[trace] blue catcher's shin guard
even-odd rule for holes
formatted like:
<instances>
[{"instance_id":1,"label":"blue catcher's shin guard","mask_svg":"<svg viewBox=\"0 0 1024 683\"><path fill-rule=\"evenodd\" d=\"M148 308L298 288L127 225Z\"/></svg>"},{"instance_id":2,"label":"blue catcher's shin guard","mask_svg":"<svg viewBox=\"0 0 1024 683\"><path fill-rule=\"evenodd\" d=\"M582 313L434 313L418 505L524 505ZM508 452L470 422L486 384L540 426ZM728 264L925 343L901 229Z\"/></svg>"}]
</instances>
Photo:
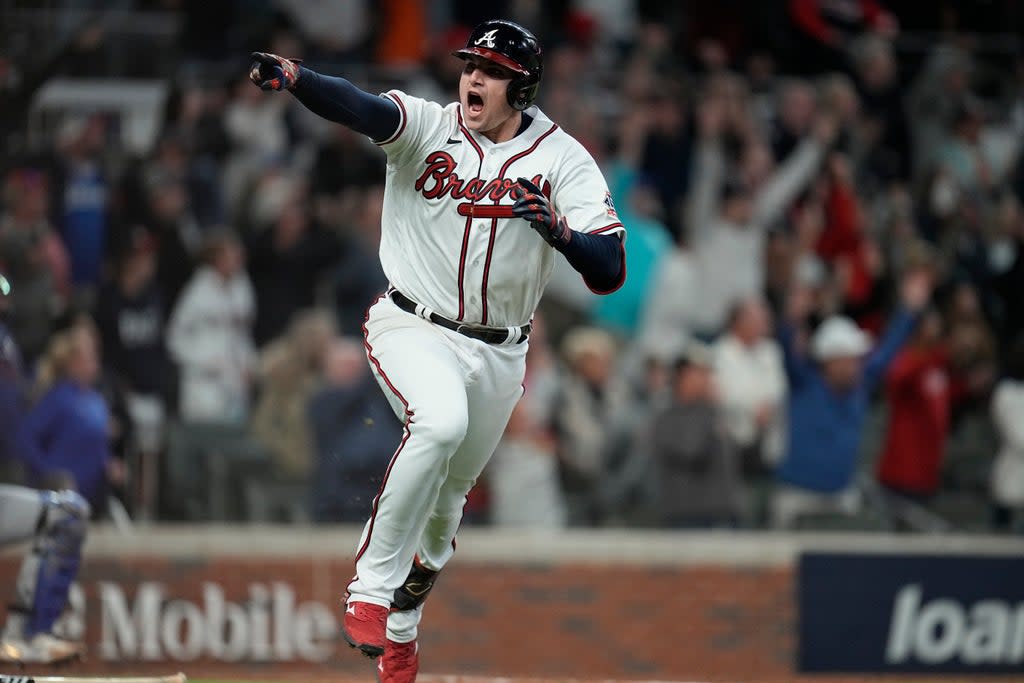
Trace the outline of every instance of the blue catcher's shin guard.
<instances>
[{"instance_id":1,"label":"blue catcher's shin guard","mask_svg":"<svg viewBox=\"0 0 1024 683\"><path fill-rule=\"evenodd\" d=\"M32 550L24 560L17 579L16 600L11 612L21 612L24 616L24 638L30 638L38 633L49 633L65 608L71 583L77 576L90 508L86 500L76 492L66 490L57 492L49 491L39 492L43 499L44 509L40 517Z\"/></svg>"}]
</instances>

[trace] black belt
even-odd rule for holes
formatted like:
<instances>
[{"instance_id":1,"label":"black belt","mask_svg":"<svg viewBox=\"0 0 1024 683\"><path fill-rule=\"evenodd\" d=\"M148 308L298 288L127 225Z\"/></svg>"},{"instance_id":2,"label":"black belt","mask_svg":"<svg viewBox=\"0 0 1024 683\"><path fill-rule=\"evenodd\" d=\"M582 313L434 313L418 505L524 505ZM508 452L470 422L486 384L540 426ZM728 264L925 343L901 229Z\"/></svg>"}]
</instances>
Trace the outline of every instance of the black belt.
<instances>
[{"instance_id":1,"label":"black belt","mask_svg":"<svg viewBox=\"0 0 1024 683\"><path fill-rule=\"evenodd\" d=\"M531 330L530 324L519 327L509 328L493 327L468 323L461 323L444 317L419 305L400 292L392 289L389 293L391 300L402 310L419 316L435 324L463 335L490 344L519 344L526 341Z\"/></svg>"}]
</instances>

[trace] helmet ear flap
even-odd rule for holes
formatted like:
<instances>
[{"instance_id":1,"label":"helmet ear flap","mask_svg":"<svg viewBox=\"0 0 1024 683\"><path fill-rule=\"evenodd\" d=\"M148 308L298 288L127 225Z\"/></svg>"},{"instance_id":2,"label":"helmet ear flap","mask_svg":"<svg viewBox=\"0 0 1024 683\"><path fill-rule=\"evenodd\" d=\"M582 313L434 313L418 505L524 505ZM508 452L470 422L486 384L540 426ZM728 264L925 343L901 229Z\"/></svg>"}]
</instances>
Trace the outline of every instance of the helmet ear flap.
<instances>
[{"instance_id":1,"label":"helmet ear flap","mask_svg":"<svg viewBox=\"0 0 1024 683\"><path fill-rule=\"evenodd\" d=\"M510 105L515 109L519 111L523 111L531 106L536 98L539 88L539 77L532 75L526 75L517 77L511 80L507 87L507 99Z\"/></svg>"}]
</instances>

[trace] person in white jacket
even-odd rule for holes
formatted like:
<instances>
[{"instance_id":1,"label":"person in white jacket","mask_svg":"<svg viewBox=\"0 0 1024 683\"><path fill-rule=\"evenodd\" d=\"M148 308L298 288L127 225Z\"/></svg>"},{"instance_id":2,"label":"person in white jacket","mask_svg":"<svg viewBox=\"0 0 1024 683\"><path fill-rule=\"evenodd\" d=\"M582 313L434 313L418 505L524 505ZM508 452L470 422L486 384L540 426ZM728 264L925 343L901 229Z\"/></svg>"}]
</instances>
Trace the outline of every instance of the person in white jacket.
<instances>
[{"instance_id":1,"label":"person in white jacket","mask_svg":"<svg viewBox=\"0 0 1024 683\"><path fill-rule=\"evenodd\" d=\"M745 474L769 472L780 459L785 438L785 401L787 393L787 382L782 354L777 342L770 336L771 314L765 301L760 296L750 296L736 305L730 315L727 332L716 341L714 348L714 372L724 408L728 435L743 457Z\"/></svg>"},{"instance_id":2,"label":"person in white jacket","mask_svg":"<svg viewBox=\"0 0 1024 683\"><path fill-rule=\"evenodd\" d=\"M770 333L771 313L765 301L758 295L751 295L734 306L729 316L727 332L718 338L714 346L714 369L716 384L719 390L726 434L738 455L748 500L746 524L758 527L766 523L769 495L774 486L774 469L782 457L787 431L786 401L788 385L781 349Z\"/></svg>"},{"instance_id":3,"label":"person in white jacket","mask_svg":"<svg viewBox=\"0 0 1024 683\"><path fill-rule=\"evenodd\" d=\"M718 101L709 98L698 112L699 139L696 148L693 168L697 171L688 198L686 219L688 242L693 254L700 301L690 314L692 331L700 335L714 335L724 326L729 310L738 300L761 291L764 279L763 256L766 231L779 219L790 204L812 181L837 133L837 121L832 114L820 113L811 131L777 167L773 167L768 150L761 141L748 140L737 173L729 174L723 139L725 116Z\"/></svg>"},{"instance_id":4,"label":"person in white jacket","mask_svg":"<svg viewBox=\"0 0 1024 683\"><path fill-rule=\"evenodd\" d=\"M994 525L1003 530L1024 526L1024 419L1024 337L1016 342L1009 356L1004 377L997 385L991 400L991 415L1000 439L1001 447L993 466L991 477L991 492L995 508Z\"/></svg>"},{"instance_id":5,"label":"person in white jacket","mask_svg":"<svg viewBox=\"0 0 1024 683\"><path fill-rule=\"evenodd\" d=\"M168 330L168 348L180 370L180 414L183 421L231 424L242 424L249 417L250 381L256 359L252 338L255 301L251 283L243 267L244 255L238 239L228 234L221 234L211 238L206 246L204 264L198 268L186 286L172 314Z\"/></svg>"}]
</instances>

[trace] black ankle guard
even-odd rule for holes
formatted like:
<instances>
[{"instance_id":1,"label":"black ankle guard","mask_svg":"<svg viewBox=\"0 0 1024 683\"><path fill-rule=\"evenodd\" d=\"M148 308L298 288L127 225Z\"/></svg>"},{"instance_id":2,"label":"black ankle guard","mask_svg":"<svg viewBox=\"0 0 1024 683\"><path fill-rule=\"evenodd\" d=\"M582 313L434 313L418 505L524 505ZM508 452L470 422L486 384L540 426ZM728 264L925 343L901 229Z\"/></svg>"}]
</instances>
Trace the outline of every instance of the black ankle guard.
<instances>
[{"instance_id":1,"label":"black ankle guard","mask_svg":"<svg viewBox=\"0 0 1024 683\"><path fill-rule=\"evenodd\" d=\"M409 574L402 586L395 590L392 603L393 610L406 611L418 608L426 599L433 587L434 582L439 572L425 568L417 562L414 562Z\"/></svg>"}]
</instances>

